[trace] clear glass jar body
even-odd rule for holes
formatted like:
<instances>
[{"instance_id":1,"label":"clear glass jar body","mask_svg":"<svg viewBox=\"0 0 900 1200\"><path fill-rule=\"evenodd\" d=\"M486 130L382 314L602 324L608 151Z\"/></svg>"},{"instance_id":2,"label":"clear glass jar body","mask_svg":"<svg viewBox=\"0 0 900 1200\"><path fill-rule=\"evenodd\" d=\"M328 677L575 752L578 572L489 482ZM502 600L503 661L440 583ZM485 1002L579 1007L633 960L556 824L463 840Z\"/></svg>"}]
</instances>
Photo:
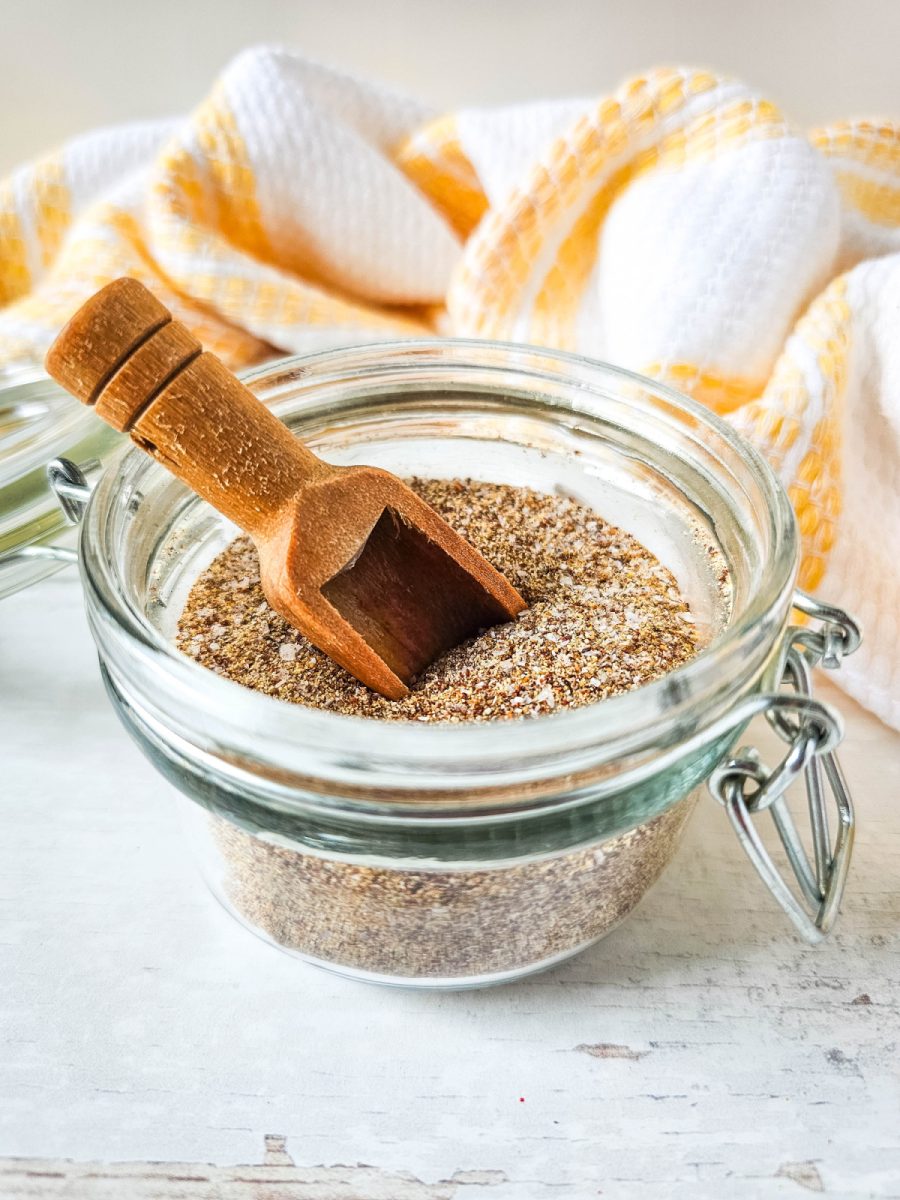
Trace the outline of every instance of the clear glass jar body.
<instances>
[{"instance_id":1,"label":"clear glass jar body","mask_svg":"<svg viewBox=\"0 0 900 1200\"><path fill-rule=\"evenodd\" d=\"M94 473L109 458L122 438L38 369L25 368L0 371L0 599L53 573L67 561L64 555L48 553L48 548L67 550L74 542L74 530L65 517L47 477L46 465L57 455L66 455Z\"/></svg>"},{"instance_id":2,"label":"clear glass jar body","mask_svg":"<svg viewBox=\"0 0 900 1200\"><path fill-rule=\"evenodd\" d=\"M263 935L302 957L364 978L426 986L473 986L544 968L601 937L633 907L670 859L697 787L709 774L746 720L746 701L776 679L796 571L797 539L788 500L765 464L724 425L685 398L631 374L569 356L483 343L418 342L364 347L275 364L247 380L305 440L333 462L374 462L402 475L478 478L572 493L644 542L676 576L710 645L689 664L652 684L598 705L529 721L449 726L375 722L303 709L254 693L201 668L173 649L172 633L191 582L236 531L156 464L134 450L108 472L93 495L82 526L81 562L88 613L110 695L125 725L158 768L193 802L188 822L209 883L233 912Z\"/></svg>"}]
</instances>

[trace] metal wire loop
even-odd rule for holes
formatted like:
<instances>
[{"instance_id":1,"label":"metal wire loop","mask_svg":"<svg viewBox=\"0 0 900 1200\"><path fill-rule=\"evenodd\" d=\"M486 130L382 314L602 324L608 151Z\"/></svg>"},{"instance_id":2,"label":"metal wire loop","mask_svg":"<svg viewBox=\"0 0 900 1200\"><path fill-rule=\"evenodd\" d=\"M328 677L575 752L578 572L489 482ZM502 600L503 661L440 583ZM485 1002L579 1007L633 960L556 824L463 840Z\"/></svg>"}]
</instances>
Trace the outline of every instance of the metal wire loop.
<instances>
[{"instance_id":1,"label":"metal wire loop","mask_svg":"<svg viewBox=\"0 0 900 1200\"><path fill-rule=\"evenodd\" d=\"M707 784L713 796L723 805L746 853L769 889L805 939L816 943L830 930L836 918L847 875L855 825L853 806L834 749L843 734L838 714L812 697L812 665L836 668L843 657L857 648L861 640L858 624L847 614L798 592L796 607L824 625L822 629L794 625L787 630L784 640L782 686L788 690L759 698L769 724L789 746L779 765L771 770L762 764L755 748L745 746L713 771ZM793 875L793 889L772 859L754 826L754 818L768 809ZM785 798L789 787L800 779L804 780L813 857L807 852ZM835 839L830 834L828 796L838 816Z\"/></svg>"},{"instance_id":2,"label":"metal wire loop","mask_svg":"<svg viewBox=\"0 0 900 1200\"><path fill-rule=\"evenodd\" d=\"M99 460L93 459L79 466L67 458L56 458L48 464L46 471L49 484L65 517L70 524L76 525L80 523L91 492L91 487L84 472L101 468ZM0 556L0 560L5 564L12 561L43 560L72 564L77 562L78 556L76 550L63 546L37 542L18 547Z\"/></svg>"},{"instance_id":3,"label":"metal wire loop","mask_svg":"<svg viewBox=\"0 0 900 1200\"><path fill-rule=\"evenodd\" d=\"M794 626L791 630L791 641L800 645L806 650L814 665L820 664L828 669L838 669L843 658L855 652L861 644L862 636L859 625L849 613L835 606L828 605L804 592L798 590L794 597L794 607L811 620L820 622L822 628L816 629L806 626Z\"/></svg>"},{"instance_id":4,"label":"metal wire loop","mask_svg":"<svg viewBox=\"0 0 900 1200\"><path fill-rule=\"evenodd\" d=\"M53 460L47 465L47 475L49 483L66 518L73 525L79 524L90 496L91 489L84 471L100 464L92 462L81 467L69 459L60 457Z\"/></svg>"}]
</instances>

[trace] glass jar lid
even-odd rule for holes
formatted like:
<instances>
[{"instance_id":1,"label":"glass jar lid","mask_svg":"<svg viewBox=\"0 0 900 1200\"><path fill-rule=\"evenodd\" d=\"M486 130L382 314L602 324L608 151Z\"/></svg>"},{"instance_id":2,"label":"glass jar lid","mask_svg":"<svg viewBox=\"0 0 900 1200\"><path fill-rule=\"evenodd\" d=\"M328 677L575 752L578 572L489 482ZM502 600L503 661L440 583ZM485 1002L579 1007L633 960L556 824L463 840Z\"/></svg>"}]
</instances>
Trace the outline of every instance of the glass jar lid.
<instances>
[{"instance_id":1,"label":"glass jar lid","mask_svg":"<svg viewBox=\"0 0 900 1200\"><path fill-rule=\"evenodd\" d=\"M56 551L74 544L75 529L68 524L47 478L47 464L61 456L71 460L87 472L100 468L122 438L35 367L0 372L0 599L37 581L63 566L67 558Z\"/></svg>"}]
</instances>

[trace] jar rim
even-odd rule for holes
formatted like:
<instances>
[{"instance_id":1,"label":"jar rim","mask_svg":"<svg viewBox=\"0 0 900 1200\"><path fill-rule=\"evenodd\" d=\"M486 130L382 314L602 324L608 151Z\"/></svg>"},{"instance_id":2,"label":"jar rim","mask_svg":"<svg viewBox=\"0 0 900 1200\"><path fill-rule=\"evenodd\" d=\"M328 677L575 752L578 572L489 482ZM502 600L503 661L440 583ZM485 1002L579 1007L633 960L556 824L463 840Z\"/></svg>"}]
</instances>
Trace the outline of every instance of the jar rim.
<instances>
[{"instance_id":1,"label":"jar rim","mask_svg":"<svg viewBox=\"0 0 900 1200\"><path fill-rule=\"evenodd\" d=\"M93 494L82 527L80 563L91 622L99 645L125 641L143 657L147 671L187 704L201 705L211 720L224 721L229 729L265 726L272 754L310 746L351 757L365 754L367 767L382 766L393 787L420 787L425 765L446 777L447 789L470 786L473 770L482 775L488 762L503 776L505 762L537 761L544 754L591 752L592 761L611 761L637 752L658 729L660 719L682 726L717 697L727 706L749 686L751 667L759 675L759 663L772 646L760 646L760 632L777 613L779 630L790 606L798 560L796 525L788 495L763 457L727 423L691 398L629 370L577 354L503 342L438 338L368 343L279 359L242 375L248 386L261 388L283 375L296 374L307 387L338 374L362 376L388 361L440 364L462 370L473 363L533 369L536 380L544 369L589 385L592 380L653 393L693 426L722 440L749 473L764 498L773 550L760 587L750 601L708 645L683 666L629 692L581 707L521 720L451 724L384 721L317 710L262 694L219 676L184 655L142 613L128 604L115 577L115 565L102 550L104 516L139 470L164 470L133 448L113 462Z\"/></svg>"}]
</instances>

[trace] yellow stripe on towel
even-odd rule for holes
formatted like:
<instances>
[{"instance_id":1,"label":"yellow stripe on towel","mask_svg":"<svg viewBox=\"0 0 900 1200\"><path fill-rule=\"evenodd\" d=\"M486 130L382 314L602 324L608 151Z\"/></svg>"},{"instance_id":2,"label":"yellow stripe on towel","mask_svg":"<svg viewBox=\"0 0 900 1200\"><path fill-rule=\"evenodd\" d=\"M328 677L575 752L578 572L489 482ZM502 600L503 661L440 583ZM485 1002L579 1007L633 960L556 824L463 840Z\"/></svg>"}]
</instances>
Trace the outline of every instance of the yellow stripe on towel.
<instances>
[{"instance_id":1,"label":"yellow stripe on towel","mask_svg":"<svg viewBox=\"0 0 900 1200\"><path fill-rule=\"evenodd\" d=\"M476 172L464 151L458 135L456 117L449 115L432 122L414 134L401 145L396 155L397 164L410 180L431 202L460 236L466 238L478 224L488 208L488 201Z\"/></svg>"}]
</instances>

